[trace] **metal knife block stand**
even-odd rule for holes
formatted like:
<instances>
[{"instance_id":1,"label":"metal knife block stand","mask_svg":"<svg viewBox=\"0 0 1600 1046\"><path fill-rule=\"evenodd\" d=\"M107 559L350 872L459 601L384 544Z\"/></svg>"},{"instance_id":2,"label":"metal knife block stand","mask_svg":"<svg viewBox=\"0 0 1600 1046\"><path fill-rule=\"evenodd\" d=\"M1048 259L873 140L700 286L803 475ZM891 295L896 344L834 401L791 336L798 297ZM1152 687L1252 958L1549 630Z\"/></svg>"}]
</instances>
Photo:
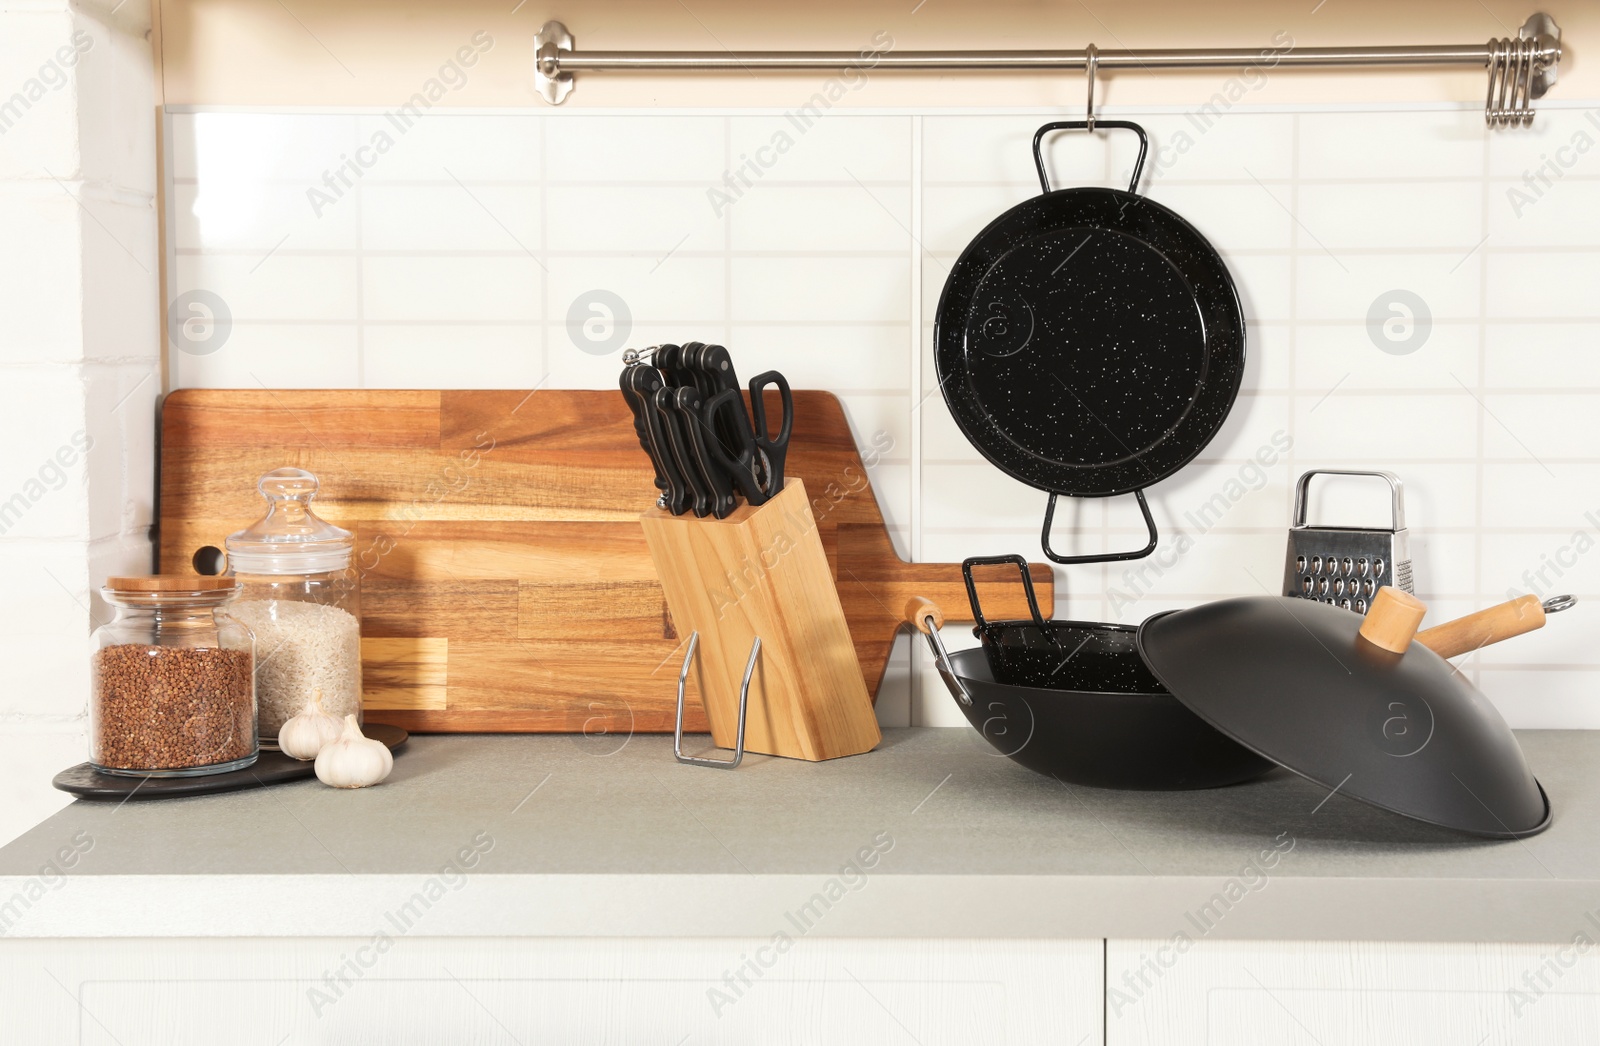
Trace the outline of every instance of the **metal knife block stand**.
<instances>
[{"instance_id":1,"label":"metal knife block stand","mask_svg":"<svg viewBox=\"0 0 1600 1046\"><path fill-rule=\"evenodd\" d=\"M679 756L698 765L735 765L745 751L816 761L863 753L875 747L881 735L803 481L791 477L778 495L759 507L742 506L724 520L676 516L656 507L642 516L644 534L679 634L698 634L690 646L681 675L697 686L717 746L736 751L735 760L718 762ZM683 722L680 689L679 734Z\"/></svg>"}]
</instances>

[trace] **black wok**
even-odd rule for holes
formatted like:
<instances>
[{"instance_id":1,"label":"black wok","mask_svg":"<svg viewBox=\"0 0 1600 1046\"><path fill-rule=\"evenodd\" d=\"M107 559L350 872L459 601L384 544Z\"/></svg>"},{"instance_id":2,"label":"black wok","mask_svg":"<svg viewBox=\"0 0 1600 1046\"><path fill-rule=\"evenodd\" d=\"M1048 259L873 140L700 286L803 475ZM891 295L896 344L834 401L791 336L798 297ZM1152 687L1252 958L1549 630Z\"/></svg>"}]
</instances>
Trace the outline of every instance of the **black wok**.
<instances>
[{"instance_id":1,"label":"black wok","mask_svg":"<svg viewBox=\"0 0 1600 1046\"><path fill-rule=\"evenodd\" d=\"M937 632L944 619L935 604L917 598L907 607L906 616L927 638L942 677L967 719L996 751L1027 768L1072 784L1118 789L1177 790L1218 787L1257 778L1273 768L1273 763L1229 739L1179 702L1144 669L1148 683L1129 679L1098 689L1047 689L997 683L980 648L947 654ZM1143 669L1135 649L1128 654Z\"/></svg>"}]
</instances>

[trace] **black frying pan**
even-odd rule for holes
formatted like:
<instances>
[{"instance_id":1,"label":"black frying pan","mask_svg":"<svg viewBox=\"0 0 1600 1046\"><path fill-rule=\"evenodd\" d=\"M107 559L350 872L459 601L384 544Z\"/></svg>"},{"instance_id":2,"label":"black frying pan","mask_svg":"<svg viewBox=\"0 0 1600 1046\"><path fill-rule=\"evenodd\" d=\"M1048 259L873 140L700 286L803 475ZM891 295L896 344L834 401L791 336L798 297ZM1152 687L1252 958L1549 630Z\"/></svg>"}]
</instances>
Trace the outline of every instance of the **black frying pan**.
<instances>
[{"instance_id":1,"label":"black frying pan","mask_svg":"<svg viewBox=\"0 0 1600 1046\"><path fill-rule=\"evenodd\" d=\"M1233 407L1244 370L1245 326L1236 288L1221 258L1204 237L1177 213L1136 193L1148 146L1145 130L1128 121L1097 121L1096 127L1133 130L1141 143L1128 191L1094 187L1050 189L1040 144L1050 131L1087 128L1084 122L1046 123L1034 136L1033 151L1043 193L1000 215L971 242L950 271L936 313L935 360L945 400L966 438L1001 471L1050 494L1042 535L1044 554L1057 563L1076 563L1141 558L1155 549L1158 534L1142 490L1189 463L1212 439ZM1140 550L1070 557L1056 554L1049 542L1057 495L1102 497L1135 493L1150 539Z\"/></svg>"}]
</instances>

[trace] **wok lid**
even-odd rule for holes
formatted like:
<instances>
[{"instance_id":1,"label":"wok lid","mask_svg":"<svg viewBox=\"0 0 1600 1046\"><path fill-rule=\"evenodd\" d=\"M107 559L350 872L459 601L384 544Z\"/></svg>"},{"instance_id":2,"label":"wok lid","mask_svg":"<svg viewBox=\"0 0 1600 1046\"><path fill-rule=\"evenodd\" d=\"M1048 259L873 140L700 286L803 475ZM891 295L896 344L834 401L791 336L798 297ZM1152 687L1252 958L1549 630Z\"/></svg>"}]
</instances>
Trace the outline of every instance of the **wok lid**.
<instances>
[{"instance_id":1,"label":"wok lid","mask_svg":"<svg viewBox=\"0 0 1600 1046\"><path fill-rule=\"evenodd\" d=\"M1550 805L1505 721L1491 703L1437 653L1406 635L1397 654L1361 636L1362 617L1337 607L1289 597L1243 597L1152 616L1139 630L1140 653L1162 683L1191 710L1239 743L1330 790L1415 819L1488 837L1513 838L1536 834L1550 824Z\"/></svg>"}]
</instances>

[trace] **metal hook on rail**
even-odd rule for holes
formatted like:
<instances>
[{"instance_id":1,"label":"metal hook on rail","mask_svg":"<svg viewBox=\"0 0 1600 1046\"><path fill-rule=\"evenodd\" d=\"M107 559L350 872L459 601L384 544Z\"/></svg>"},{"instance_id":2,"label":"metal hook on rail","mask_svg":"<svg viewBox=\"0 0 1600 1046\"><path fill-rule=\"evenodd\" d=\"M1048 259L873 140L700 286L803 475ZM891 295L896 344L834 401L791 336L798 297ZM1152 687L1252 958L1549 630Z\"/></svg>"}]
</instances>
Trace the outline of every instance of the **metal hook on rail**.
<instances>
[{"instance_id":1,"label":"metal hook on rail","mask_svg":"<svg viewBox=\"0 0 1600 1046\"><path fill-rule=\"evenodd\" d=\"M1095 84L1098 61L1098 48L1092 42L1085 46L1085 61L1087 85L1086 118L1085 116L1086 128L1089 132L1095 131Z\"/></svg>"}]
</instances>

